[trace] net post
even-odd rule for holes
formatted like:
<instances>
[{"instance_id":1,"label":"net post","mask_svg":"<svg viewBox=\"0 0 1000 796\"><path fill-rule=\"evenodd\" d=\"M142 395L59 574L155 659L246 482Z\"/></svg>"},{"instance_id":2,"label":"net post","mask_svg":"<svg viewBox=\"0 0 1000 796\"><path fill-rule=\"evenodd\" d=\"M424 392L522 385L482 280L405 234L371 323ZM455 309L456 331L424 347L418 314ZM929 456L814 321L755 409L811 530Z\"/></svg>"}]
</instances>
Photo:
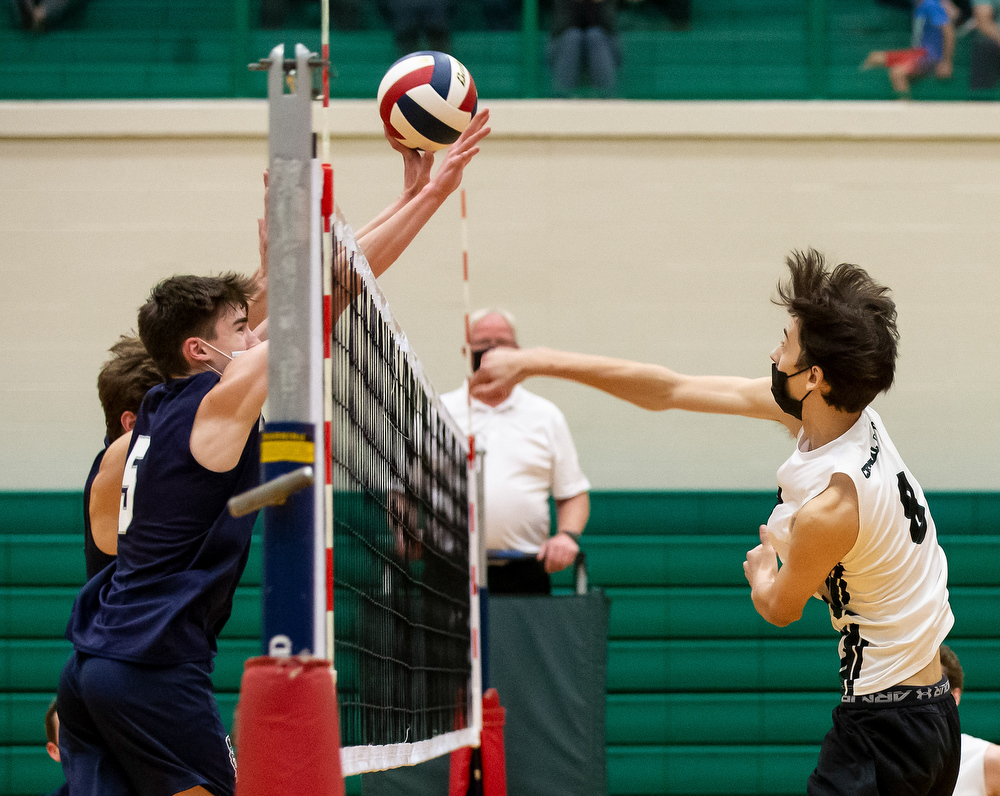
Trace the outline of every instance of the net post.
<instances>
[{"instance_id":1,"label":"net post","mask_svg":"<svg viewBox=\"0 0 1000 796\"><path fill-rule=\"evenodd\" d=\"M263 656L246 662L241 687L240 776L236 783L236 796L271 796L278 793L297 793L306 796L344 796L335 674L329 661L312 654L325 648L324 613L319 607L324 563L317 529L323 526L323 490L314 485L328 480L324 444L316 444L322 409L322 332L319 210L322 185L318 163L313 156L310 52L297 44L290 92L285 91L287 75L283 44L273 48L268 64L269 142L268 238L269 242L269 418L261 437L261 462L264 484L272 493L282 477L298 471L303 488L276 495L284 502L264 508Z\"/></svg>"},{"instance_id":2,"label":"net post","mask_svg":"<svg viewBox=\"0 0 1000 796\"><path fill-rule=\"evenodd\" d=\"M262 465L264 482L305 465L312 465L319 485L326 482L323 444L317 445L317 427L322 399L321 313L318 228L317 171L312 149L311 53L300 43L296 45L294 90L286 91L287 77L283 44L272 49L268 71L269 121L269 148L268 235L270 255L269 282L269 418L262 437ZM315 531L318 514L321 518L323 490L312 485L288 497L285 505L264 509L263 652L296 655L326 652L322 617L317 618L316 597L317 571Z\"/></svg>"}]
</instances>

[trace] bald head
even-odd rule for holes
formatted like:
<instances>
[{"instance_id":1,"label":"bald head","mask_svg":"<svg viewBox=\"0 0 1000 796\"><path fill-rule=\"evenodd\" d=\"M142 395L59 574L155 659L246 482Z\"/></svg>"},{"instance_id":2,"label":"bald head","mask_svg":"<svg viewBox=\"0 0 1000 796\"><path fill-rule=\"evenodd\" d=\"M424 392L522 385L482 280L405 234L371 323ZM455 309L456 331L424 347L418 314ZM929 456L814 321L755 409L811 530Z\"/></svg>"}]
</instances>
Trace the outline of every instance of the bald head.
<instances>
[{"instance_id":1,"label":"bald head","mask_svg":"<svg viewBox=\"0 0 1000 796\"><path fill-rule=\"evenodd\" d=\"M477 313L470 318L470 344L474 352L480 352L496 347L517 347L516 333L510 315L497 310L490 310L483 314Z\"/></svg>"}]
</instances>

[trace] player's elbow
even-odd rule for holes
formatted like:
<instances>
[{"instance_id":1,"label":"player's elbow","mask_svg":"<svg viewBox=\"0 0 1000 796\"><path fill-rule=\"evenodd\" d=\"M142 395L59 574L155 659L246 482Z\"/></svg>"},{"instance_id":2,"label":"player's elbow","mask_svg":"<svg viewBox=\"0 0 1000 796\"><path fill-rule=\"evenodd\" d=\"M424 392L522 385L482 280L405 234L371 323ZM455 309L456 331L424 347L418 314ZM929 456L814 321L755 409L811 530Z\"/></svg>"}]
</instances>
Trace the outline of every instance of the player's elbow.
<instances>
[{"instance_id":1,"label":"player's elbow","mask_svg":"<svg viewBox=\"0 0 1000 796\"><path fill-rule=\"evenodd\" d=\"M780 613L774 614L770 617L765 617L768 622L778 627L785 627L797 621L801 618L802 612L801 611L790 613Z\"/></svg>"},{"instance_id":2,"label":"player's elbow","mask_svg":"<svg viewBox=\"0 0 1000 796\"><path fill-rule=\"evenodd\" d=\"M785 627L799 620L803 612L803 607L786 603L779 600L755 596L753 602L758 613L769 623L778 627Z\"/></svg>"}]
</instances>

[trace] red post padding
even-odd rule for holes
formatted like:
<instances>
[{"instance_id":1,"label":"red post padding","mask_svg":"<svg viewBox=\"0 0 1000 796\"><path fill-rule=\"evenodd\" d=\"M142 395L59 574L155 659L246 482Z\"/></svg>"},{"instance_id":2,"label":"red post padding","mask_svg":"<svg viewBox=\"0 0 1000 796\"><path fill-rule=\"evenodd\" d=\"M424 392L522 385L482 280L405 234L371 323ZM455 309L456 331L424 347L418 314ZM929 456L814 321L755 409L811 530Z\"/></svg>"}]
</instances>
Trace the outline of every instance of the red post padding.
<instances>
[{"instance_id":1,"label":"red post padding","mask_svg":"<svg viewBox=\"0 0 1000 796\"><path fill-rule=\"evenodd\" d=\"M344 784L341 772L339 724L335 686L330 662L322 659L278 658L264 656L246 661L242 682L239 706L238 764L236 796L271 796L294 793L298 796L344 796Z\"/></svg>"},{"instance_id":2,"label":"red post padding","mask_svg":"<svg viewBox=\"0 0 1000 796\"><path fill-rule=\"evenodd\" d=\"M480 738L480 754L477 762L470 747L461 748L452 753L450 763L449 796L467 796L471 793L481 792L484 796L507 796L503 729L505 720L505 709L500 705L497 690L492 688L483 695L483 726ZM472 780L481 777L481 791L477 783Z\"/></svg>"},{"instance_id":3,"label":"red post padding","mask_svg":"<svg viewBox=\"0 0 1000 796\"><path fill-rule=\"evenodd\" d=\"M483 728L481 736L481 744L483 775L483 786L484 796L506 796L505 752L503 730L505 718L505 710L500 704L496 688L486 690L483 699Z\"/></svg>"},{"instance_id":4,"label":"red post padding","mask_svg":"<svg viewBox=\"0 0 1000 796\"><path fill-rule=\"evenodd\" d=\"M449 796L468 796L470 782L472 759L472 747L461 747L450 754L449 787Z\"/></svg>"}]
</instances>

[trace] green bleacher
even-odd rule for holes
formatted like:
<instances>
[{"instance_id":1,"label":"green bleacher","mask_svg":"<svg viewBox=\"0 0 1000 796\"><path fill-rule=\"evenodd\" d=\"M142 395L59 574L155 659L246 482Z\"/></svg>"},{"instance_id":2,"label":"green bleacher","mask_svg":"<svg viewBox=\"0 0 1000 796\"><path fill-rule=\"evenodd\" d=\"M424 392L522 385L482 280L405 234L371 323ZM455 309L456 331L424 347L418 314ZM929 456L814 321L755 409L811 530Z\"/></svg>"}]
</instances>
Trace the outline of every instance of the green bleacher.
<instances>
[{"instance_id":1,"label":"green bleacher","mask_svg":"<svg viewBox=\"0 0 1000 796\"><path fill-rule=\"evenodd\" d=\"M838 697L836 639L824 604L812 600L800 621L782 630L766 623L754 612L741 569L746 550L757 542L755 530L774 502L772 494L753 492L592 492L592 518L584 538L591 584L605 589L611 600L607 687L607 742L609 793L615 796L646 794L801 794ZM50 792L60 781L61 771L45 754L42 718L70 649L62 635L75 593L84 579L80 494L62 493L0 493L0 796L25 796ZM1000 743L1000 626L994 618L1000 590L1000 493L936 493L928 497L949 562L951 599L957 622L949 640L965 666L968 692L961 703L963 730ZM259 654L261 559L257 538L220 646L214 677L224 721L230 721L244 659ZM556 577L557 591L569 591L569 575ZM350 779L349 793L361 793L358 778Z\"/></svg>"},{"instance_id":2,"label":"green bleacher","mask_svg":"<svg viewBox=\"0 0 1000 796\"><path fill-rule=\"evenodd\" d=\"M691 27L676 31L648 0L644 3L620 2L619 33L623 58L619 78L619 96L629 99L890 99L894 97L884 70L859 73L858 66L869 50L910 46L910 24L907 12L872 0L692 0ZM266 88L265 76L248 72L245 65L267 55L275 44L300 42L319 50L318 3L308 5L281 31L258 30L259 0L88 0L78 13L57 29L41 34L18 30L10 13L0 13L0 41L6 61L0 73L0 99L128 99L264 97ZM471 70L484 99L547 97L549 78L545 61L548 19L547 0L525 0L522 27L515 31L484 31L480 3L470 0L455 5L452 52ZM390 34L377 9L378 0L364 0L356 30L339 30L334 16L330 47L336 72L331 82L332 97L372 98L385 68L397 57ZM954 76L950 81L922 80L913 89L916 100L1000 100L1000 90L972 92L967 86L971 35L958 39ZM593 96L584 85L579 95Z\"/></svg>"}]
</instances>

